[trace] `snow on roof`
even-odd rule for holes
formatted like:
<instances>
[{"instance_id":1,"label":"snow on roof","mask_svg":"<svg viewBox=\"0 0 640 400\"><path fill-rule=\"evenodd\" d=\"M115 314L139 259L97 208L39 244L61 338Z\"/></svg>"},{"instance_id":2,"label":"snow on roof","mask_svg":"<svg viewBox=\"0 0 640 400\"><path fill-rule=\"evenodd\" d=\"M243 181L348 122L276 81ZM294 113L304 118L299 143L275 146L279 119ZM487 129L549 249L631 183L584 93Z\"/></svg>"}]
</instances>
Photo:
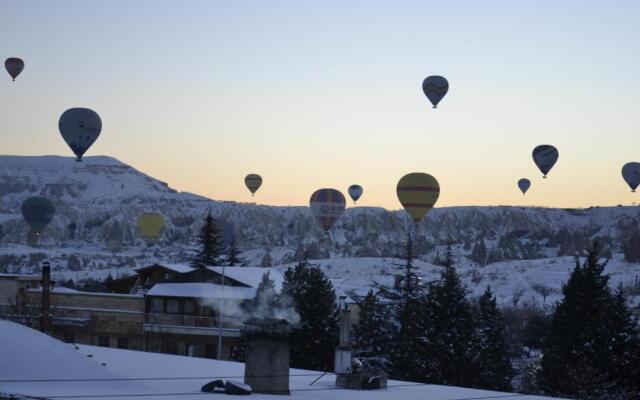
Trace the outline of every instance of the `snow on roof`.
<instances>
[{"instance_id":1,"label":"snow on roof","mask_svg":"<svg viewBox=\"0 0 640 400\"><path fill-rule=\"evenodd\" d=\"M225 267L225 276L248 285L254 288L258 287L265 273L269 272L271 280L273 280L277 287L281 287L283 277L280 272L271 268L253 267ZM222 275L223 267L219 266L214 267L208 267L208 269Z\"/></svg>"},{"instance_id":2,"label":"snow on roof","mask_svg":"<svg viewBox=\"0 0 640 400\"><path fill-rule=\"evenodd\" d=\"M255 288L231 286L224 286L210 283L162 283L156 284L147 292L148 296L190 297L193 298L213 298L218 299L224 296L225 299L252 299L255 295Z\"/></svg>"},{"instance_id":3,"label":"snow on roof","mask_svg":"<svg viewBox=\"0 0 640 400\"><path fill-rule=\"evenodd\" d=\"M10 322L0 320L0 352L3 356L3 364L12 368L0 368L0 392L33 396L62 398L69 397L79 398L92 396L104 399L111 399L168 398L173 394L181 399L190 400L202 400L201 385L218 378L243 382L244 364L200 358L81 345L66 344L29 328ZM531 396L462 388L394 381L388 381L388 390L368 391L358 391L334 388L335 375L327 374L312 385L313 381L321 376L322 372L291 369L290 384L291 396L265 395L253 394L251 398L263 400L295 399L304 400L381 400L401 399L406 400L459 400L463 399L552 400L547 397ZM56 382L50 380L65 380Z\"/></svg>"},{"instance_id":4,"label":"snow on roof","mask_svg":"<svg viewBox=\"0 0 640 400\"><path fill-rule=\"evenodd\" d=\"M139 382L120 382L116 385L111 382L36 382L32 380L93 379L117 379L122 377L72 347L30 328L8 321L0 320L0 353L2 357L2 367L0 367L0 397L4 393L46 397L65 395L99 395L103 393L147 393L152 389Z\"/></svg>"},{"instance_id":5,"label":"snow on roof","mask_svg":"<svg viewBox=\"0 0 640 400\"><path fill-rule=\"evenodd\" d=\"M37 280L41 279L41 275L31 275L11 274L1 273L0 275L0 279L2 278L6 278L20 280Z\"/></svg>"}]
</instances>

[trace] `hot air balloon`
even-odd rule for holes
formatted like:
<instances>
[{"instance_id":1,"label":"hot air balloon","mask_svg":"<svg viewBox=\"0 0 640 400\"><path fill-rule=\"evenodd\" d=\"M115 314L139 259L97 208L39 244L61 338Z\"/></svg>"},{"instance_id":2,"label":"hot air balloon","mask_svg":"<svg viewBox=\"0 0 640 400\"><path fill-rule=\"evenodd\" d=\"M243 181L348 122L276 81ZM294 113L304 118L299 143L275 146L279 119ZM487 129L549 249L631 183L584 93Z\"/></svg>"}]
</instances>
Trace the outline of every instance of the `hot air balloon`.
<instances>
[{"instance_id":1,"label":"hot air balloon","mask_svg":"<svg viewBox=\"0 0 640 400\"><path fill-rule=\"evenodd\" d=\"M335 189L319 189L313 193L310 199L310 208L312 213L326 233L331 228L344 212L346 204L345 198L341 192Z\"/></svg>"},{"instance_id":2,"label":"hot air balloon","mask_svg":"<svg viewBox=\"0 0 640 400\"><path fill-rule=\"evenodd\" d=\"M246 186L252 194L252 197L258 189L259 189L262 184L262 178L260 175L256 174L248 174L245 178L245 184Z\"/></svg>"},{"instance_id":3,"label":"hot air balloon","mask_svg":"<svg viewBox=\"0 0 640 400\"><path fill-rule=\"evenodd\" d=\"M148 240L153 241L157 241L160 237L163 228L165 224L165 219L161 214L153 213L146 213L139 216L138 221L138 227L142 235Z\"/></svg>"},{"instance_id":4,"label":"hot air balloon","mask_svg":"<svg viewBox=\"0 0 640 400\"><path fill-rule=\"evenodd\" d=\"M623 166L622 171L622 175L624 179L631 189L631 191L635 193L637 188L640 184L640 162L629 162Z\"/></svg>"},{"instance_id":5,"label":"hot air balloon","mask_svg":"<svg viewBox=\"0 0 640 400\"><path fill-rule=\"evenodd\" d=\"M5 68L12 78L13 82L15 79L22 71L24 67L24 63L22 59L18 58L7 58L5 61Z\"/></svg>"},{"instance_id":6,"label":"hot air balloon","mask_svg":"<svg viewBox=\"0 0 640 400\"><path fill-rule=\"evenodd\" d=\"M528 190L530 188L531 184L530 180L525 178L523 178L518 181L518 186L524 195Z\"/></svg>"},{"instance_id":7,"label":"hot air balloon","mask_svg":"<svg viewBox=\"0 0 640 400\"><path fill-rule=\"evenodd\" d=\"M355 204L359 198L360 198L363 192L363 188L359 185L354 184L354 185L349 186L348 191L348 192L354 203Z\"/></svg>"},{"instance_id":8,"label":"hot air balloon","mask_svg":"<svg viewBox=\"0 0 640 400\"><path fill-rule=\"evenodd\" d=\"M30 227L36 238L37 238L46 227L52 220L55 214L55 207L51 200L43 197L29 197L21 204L21 210L24 220Z\"/></svg>"},{"instance_id":9,"label":"hot air balloon","mask_svg":"<svg viewBox=\"0 0 640 400\"><path fill-rule=\"evenodd\" d=\"M437 108L438 103L442 100L447 93L449 88L449 85L447 79L441 76L429 76L425 78L422 84L422 88L424 93L433 106L433 108Z\"/></svg>"},{"instance_id":10,"label":"hot air balloon","mask_svg":"<svg viewBox=\"0 0 640 400\"><path fill-rule=\"evenodd\" d=\"M102 127L102 123L98 114L92 110L84 108L71 108L64 112L59 119L59 130L66 143L67 143L77 157L76 161L82 161L82 156L99 137Z\"/></svg>"},{"instance_id":11,"label":"hot air balloon","mask_svg":"<svg viewBox=\"0 0 640 400\"><path fill-rule=\"evenodd\" d=\"M425 173L409 173L401 178L397 185L397 195L400 202L406 211L416 224L430 211L438 199L440 191L439 182L432 176Z\"/></svg>"},{"instance_id":12,"label":"hot air balloon","mask_svg":"<svg viewBox=\"0 0 640 400\"><path fill-rule=\"evenodd\" d=\"M534 162L543 174L543 178L546 178L548 173L552 168L558 160L559 154L558 150L554 146L548 145L541 145L534 148L532 154Z\"/></svg>"}]
</instances>

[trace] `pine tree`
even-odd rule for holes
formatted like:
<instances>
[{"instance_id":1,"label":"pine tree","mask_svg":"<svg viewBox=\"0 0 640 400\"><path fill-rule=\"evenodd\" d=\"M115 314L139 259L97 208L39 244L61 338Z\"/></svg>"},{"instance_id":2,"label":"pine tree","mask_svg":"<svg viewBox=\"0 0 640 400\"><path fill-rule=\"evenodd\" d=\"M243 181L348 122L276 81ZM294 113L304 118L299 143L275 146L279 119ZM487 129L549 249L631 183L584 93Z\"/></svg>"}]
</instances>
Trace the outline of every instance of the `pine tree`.
<instances>
[{"instance_id":1,"label":"pine tree","mask_svg":"<svg viewBox=\"0 0 640 400\"><path fill-rule=\"evenodd\" d=\"M358 323L353 329L352 340L356 353L372 357L379 356L389 360L390 344L390 340L392 336L391 314L389 308L386 304L382 304L379 298L373 290L369 291L359 304L359 316Z\"/></svg>"},{"instance_id":2,"label":"pine tree","mask_svg":"<svg viewBox=\"0 0 640 400\"><path fill-rule=\"evenodd\" d=\"M300 323L292 329L290 337L291 351L291 367L306 369L328 371L333 368L334 352L338 343L339 325L335 293L331 282L320 268L307 265L306 259L294 267L287 270L284 275L282 294L291 298L300 317Z\"/></svg>"},{"instance_id":3,"label":"pine tree","mask_svg":"<svg viewBox=\"0 0 640 400\"><path fill-rule=\"evenodd\" d=\"M423 380L423 360L416 356L416 351L421 345L424 330L423 321L424 299L425 292L420 277L415 270L412 238L408 235L403 258L405 263L401 266L401 273L396 275L394 285L390 287L381 287L381 294L391 303L394 320L393 335L391 346L391 360L394 365L393 376L398 379L418 381Z\"/></svg>"},{"instance_id":4,"label":"pine tree","mask_svg":"<svg viewBox=\"0 0 640 400\"><path fill-rule=\"evenodd\" d=\"M239 258L240 252L236 246L235 237L231 242L227 249L227 264L230 266L235 266L243 263L244 261L240 256Z\"/></svg>"},{"instance_id":5,"label":"pine tree","mask_svg":"<svg viewBox=\"0 0 640 400\"><path fill-rule=\"evenodd\" d=\"M201 267L215 266L219 264L222 253L222 234L219 225L212 215L210 210L204 220L198 240L201 247L192 260L191 265L196 268Z\"/></svg>"},{"instance_id":6,"label":"pine tree","mask_svg":"<svg viewBox=\"0 0 640 400\"><path fill-rule=\"evenodd\" d=\"M487 258L487 251L486 246L484 240L480 239L474 246L470 256L471 260L482 266L486 264Z\"/></svg>"},{"instance_id":7,"label":"pine tree","mask_svg":"<svg viewBox=\"0 0 640 400\"><path fill-rule=\"evenodd\" d=\"M477 360L476 366L477 374L473 386L482 389L502 391L511 391L510 381L513 373L504 334L503 317L496 304L496 298L488 286L477 304L477 311L475 341Z\"/></svg>"},{"instance_id":8,"label":"pine tree","mask_svg":"<svg viewBox=\"0 0 640 400\"><path fill-rule=\"evenodd\" d=\"M478 372L474 365L475 354L474 337L474 322L472 306L466 297L467 291L463 285L453 265L452 255L448 253L448 261L441 273L440 279L430 283L424 306L425 323L423 323L424 329L425 343L421 350L421 358L425 360L424 380L432 383L461 386L472 386L475 380L475 376Z\"/></svg>"},{"instance_id":9,"label":"pine tree","mask_svg":"<svg viewBox=\"0 0 640 400\"><path fill-rule=\"evenodd\" d=\"M640 397L640 339L638 328L625 305L624 300L621 294L614 295L608 285L608 276L602 274L607 262L600 262L600 245L596 242L588 251L585 262L581 265L580 260L576 257L576 267L562 290L564 297L557 306L553 314L549 333L544 341L541 378L547 391L554 395L587 399L628 399Z\"/></svg>"}]
</instances>

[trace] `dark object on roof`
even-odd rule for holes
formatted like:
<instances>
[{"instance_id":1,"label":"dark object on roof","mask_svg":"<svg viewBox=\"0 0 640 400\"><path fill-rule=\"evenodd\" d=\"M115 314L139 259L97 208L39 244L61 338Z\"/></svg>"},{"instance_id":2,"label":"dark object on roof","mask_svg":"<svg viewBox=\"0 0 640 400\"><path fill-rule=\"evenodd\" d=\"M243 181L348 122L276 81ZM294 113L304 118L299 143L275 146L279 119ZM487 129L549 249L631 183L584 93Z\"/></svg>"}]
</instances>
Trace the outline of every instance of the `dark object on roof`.
<instances>
[{"instance_id":1,"label":"dark object on roof","mask_svg":"<svg viewBox=\"0 0 640 400\"><path fill-rule=\"evenodd\" d=\"M225 390L225 385L223 381L221 380L214 380L202 386L201 391L203 392L207 392L211 393L216 391L216 389L220 389Z\"/></svg>"},{"instance_id":2,"label":"dark object on roof","mask_svg":"<svg viewBox=\"0 0 640 400\"><path fill-rule=\"evenodd\" d=\"M227 380L224 387L226 394L235 395L249 395L252 393L252 389L250 385L234 381Z\"/></svg>"}]
</instances>

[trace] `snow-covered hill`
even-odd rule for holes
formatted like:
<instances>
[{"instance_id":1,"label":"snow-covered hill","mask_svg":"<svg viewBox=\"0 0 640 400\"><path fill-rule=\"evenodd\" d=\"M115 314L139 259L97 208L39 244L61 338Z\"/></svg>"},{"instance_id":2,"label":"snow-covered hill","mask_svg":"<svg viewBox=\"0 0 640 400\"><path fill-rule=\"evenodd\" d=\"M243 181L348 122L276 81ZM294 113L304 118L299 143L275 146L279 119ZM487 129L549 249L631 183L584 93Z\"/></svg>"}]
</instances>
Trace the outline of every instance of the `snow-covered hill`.
<instances>
[{"instance_id":1,"label":"snow-covered hill","mask_svg":"<svg viewBox=\"0 0 640 400\"><path fill-rule=\"evenodd\" d=\"M365 260L392 258L399 254L412 224L403 211L368 207L349 208L326 238L306 207L280 207L216 201L192 194L176 192L167 185L117 160L107 157L86 157L82 163L75 163L73 158L53 156L30 157L20 156L0 156L0 272L31 271L45 258L52 262L55 271L81 275L92 270L92 276L101 276L96 270L123 272L155 261L171 263L188 261L204 214L210 209L223 225L226 240L235 239L249 265L279 265L294 262L305 250L312 259L326 259L329 264L353 263L346 270L357 271ZM582 250L592 238L601 237L617 262L622 263L621 246L630 230L638 229L640 207L610 207L582 209L560 209L504 206L486 207L435 208L421 224L414 236L416 253L424 262L431 262L447 244L453 244L459 263L477 268L470 259L473 248L482 243L486 248L488 265L482 271L501 270L505 264L514 267L572 263L570 256ZM35 195L46 196L54 201L57 211L55 218L43 234L38 248L27 246L28 228L19 212L22 200ZM160 240L154 244L147 244L137 230L137 216L150 212L161 213L167 221ZM504 271L508 280L526 279L525 272ZM637 275L636 264L629 266L628 280Z\"/></svg>"}]
</instances>

